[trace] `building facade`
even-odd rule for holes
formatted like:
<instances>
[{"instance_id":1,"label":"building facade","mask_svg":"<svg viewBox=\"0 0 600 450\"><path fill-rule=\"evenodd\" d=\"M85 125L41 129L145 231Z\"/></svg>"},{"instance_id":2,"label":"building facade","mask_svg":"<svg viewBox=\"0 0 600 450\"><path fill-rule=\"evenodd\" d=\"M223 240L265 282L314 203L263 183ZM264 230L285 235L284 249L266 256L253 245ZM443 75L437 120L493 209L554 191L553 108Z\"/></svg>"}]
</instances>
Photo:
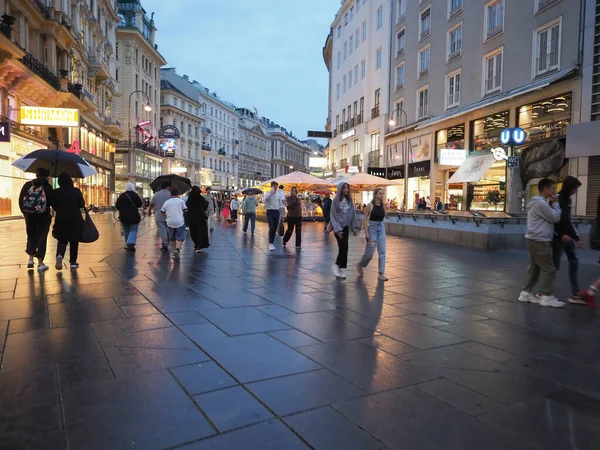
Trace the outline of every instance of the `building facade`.
<instances>
[{"instance_id":1,"label":"building facade","mask_svg":"<svg viewBox=\"0 0 600 450\"><path fill-rule=\"evenodd\" d=\"M264 117L263 122L267 128L267 132L271 138L271 172L273 179L295 171L308 172L309 168L309 159L311 152L311 148L307 146L284 128L268 119Z\"/></svg>"},{"instance_id":2,"label":"building facade","mask_svg":"<svg viewBox=\"0 0 600 450\"><path fill-rule=\"evenodd\" d=\"M272 154L271 145L271 137L267 132L263 121L260 117L257 112L252 112L245 108L238 108L239 118L239 152L240 160L238 172L240 188L245 188L257 185L272 178L271 158Z\"/></svg>"},{"instance_id":3,"label":"building facade","mask_svg":"<svg viewBox=\"0 0 600 450\"><path fill-rule=\"evenodd\" d=\"M117 66L115 75L121 89L119 108L119 121L127 131L126 135L118 144L115 156L116 192L124 192L127 181L135 184L138 194L144 198L151 197L152 192L148 184L162 173L163 153L158 144L158 132L160 116L160 67L167 63L158 50L156 43L156 29L153 18L148 17L139 0L118 0L118 10L121 20L117 27L116 34L117 39L115 55ZM136 126L144 122L143 127L151 136L141 132Z\"/></svg>"},{"instance_id":4,"label":"building facade","mask_svg":"<svg viewBox=\"0 0 600 450\"><path fill-rule=\"evenodd\" d=\"M0 2L3 13L0 24L0 113L3 121L9 123L11 134L10 142L0 142L0 216L19 216L18 195L21 185L30 177L10 165L17 158L36 148L56 148L81 154L97 169L98 175L75 181L82 190L87 204L109 205L114 201L114 168L113 157L116 141L121 138L123 131L115 112L118 104L119 88L115 79L116 69L114 53L116 41L115 29L119 19L114 3L109 0L72 2L47 1L31 2L5 0ZM78 110L78 127L22 125L22 107L70 108Z\"/></svg>"}]
</instances>

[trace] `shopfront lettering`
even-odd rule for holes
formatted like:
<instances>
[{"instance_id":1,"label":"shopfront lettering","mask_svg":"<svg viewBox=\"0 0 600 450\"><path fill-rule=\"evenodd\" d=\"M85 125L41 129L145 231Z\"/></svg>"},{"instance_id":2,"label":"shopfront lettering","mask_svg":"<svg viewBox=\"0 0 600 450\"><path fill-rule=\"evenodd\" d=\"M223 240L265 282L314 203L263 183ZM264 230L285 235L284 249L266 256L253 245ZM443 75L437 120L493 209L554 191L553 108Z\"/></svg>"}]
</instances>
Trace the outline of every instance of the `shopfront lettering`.
<instances>
[{"instance_id":1,"label":"shopfront lettering","mask_svg":"<svg viewBox=\"0 0 600 450\"><path fill-rule=\"evenodd\" d=\"M31 106L21 106L21 123L25 125L47 126L66 127L79 127L79 112L77 109L59 108L33 107Z\"/></svg>"},{"instance_id":2,"label":"shopfront lettering","mask_svg":"<svg viewBox=\"0 0 600 450\"><path fill-rule=\"evenodd\" d=\"M67 152L71 153L75 153L76 155L80 155L81 151L80 144L78 140L74 140Z\"/></svg>"},{"instance_id":3,"label":"shopfront lettering","mask_svg":"<svg viewBox=\"0 0 600 450\"><path fill-rule=\"evenodd\" d=\"M0 122L0 142L10 142L10 124L7 122Z\"/></svg>"},{"instance_id":4,"label":"shopfront lettering","mask_svg":"<svg viewBox=\"0 0 600 450\"><path fill-rule=\"evenodd\" d=\"M378 168L380 167L375 168L369 167L366 172L370 175L382 178L387 178L387 169L385 168Z\"/></svg>"},{"instance_id":5,"label":"shopfront lettering","mask_svg":"<svg viewBox=\"0 0 600 450\"><path fill-rule=\"evenodd\" d=\"M417 163L409 164L409 168L408 175L409 178L414 177L420 177L429 176L430 172L430 166L431 162L428 160L420 162Z\"/></svg>"},{"instance_id":6,"label":"shopfront lettering","mask_svg":"<svg viewBox=\"0 0 600 450\"><path fill-rule=\"evenodd\" d=\"M404 178L405 170L404 166L396 166L388 169L387 179L392 180L402 179Z\"/></svg>"},{"instance_id":7,"label":"shopfront lettering","mask_svg":"<svg viewBox=\"0 0 600 450\"><path fill-rule=\"evenodd\" d=\"M356 135L356 129L352 129L352 130L346 132L342 134L342 140L344 140L350 137L352 137Z\"/></svg>"}]
</instances>

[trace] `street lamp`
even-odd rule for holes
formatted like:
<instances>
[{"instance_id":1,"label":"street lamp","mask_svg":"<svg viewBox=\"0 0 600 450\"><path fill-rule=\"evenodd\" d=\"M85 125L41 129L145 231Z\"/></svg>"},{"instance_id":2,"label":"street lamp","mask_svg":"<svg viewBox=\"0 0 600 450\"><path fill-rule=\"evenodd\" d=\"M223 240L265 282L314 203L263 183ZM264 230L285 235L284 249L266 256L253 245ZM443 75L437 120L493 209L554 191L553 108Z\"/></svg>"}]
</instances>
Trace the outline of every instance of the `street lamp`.
<instances>
[{"instance_id":1,"label":"street lamp","mask_svg":"<svg viewBox=\"0 0 600 450\"><path fill-rule=\"evenodd\" d=\"M394 109L390 115L389 126L394 128L396 125L396 120L394 119L394 115L400 116L401 112L404 116L404 148L403 152L405 169L404 172L404 181L405 181L403 201L405 210L407 208L408 192L408 137L407 133L408 117L406 112L402 109ZM386 173L388 163L387 152L386 150Z\"/></svg>"},{"instance_id":2,"label":"street lamp","mask_svg":"<svg viewBox=\"0 0 600 450\"><path fill-rule=\"evenodd\" d=\"M131 92L129 96L128 105L129 107L128 112L129 110L128 119L128 128L129 144L129 148L132 148L131 129L132 131L131 120L131 101L133 94L140 93L144 94L147 100L147 104L143 107L146 112L151 112L152 108L150 98L146 92L140 90L136 90L132 92Z\"/></svg>"}]
</instances>

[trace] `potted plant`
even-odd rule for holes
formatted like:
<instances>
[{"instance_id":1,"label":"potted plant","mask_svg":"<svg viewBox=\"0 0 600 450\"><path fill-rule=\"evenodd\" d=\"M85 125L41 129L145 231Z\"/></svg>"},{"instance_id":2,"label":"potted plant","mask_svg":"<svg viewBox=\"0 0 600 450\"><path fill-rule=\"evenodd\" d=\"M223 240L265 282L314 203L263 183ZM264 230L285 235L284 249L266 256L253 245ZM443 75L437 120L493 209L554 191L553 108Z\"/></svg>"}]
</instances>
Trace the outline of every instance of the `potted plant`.
<instances>
[{"instance_id":1,"label":"potted plant","mask_svg":"<svg viewBox=\"0 0 600 450\"><path fill-rule=\"evenodd\" d=\"M497 206L498 204L503 202L504 200L504 196L497 190L491 190L487 192L486 197L486 202L494 205L495 210L497 210Z\"/></svg>"},{"instance_id":2,"label":"potted plant","mask_svg":"<svg viewBox=\"0 0 600 450\"><path fill-rule=\"evenodd\" d=\"M460 194L456 195L454 195L454 200L457 205L457 210L461 210L462 208L462 204L464 201L464 196Z\"/></svg>"}]
</instances>

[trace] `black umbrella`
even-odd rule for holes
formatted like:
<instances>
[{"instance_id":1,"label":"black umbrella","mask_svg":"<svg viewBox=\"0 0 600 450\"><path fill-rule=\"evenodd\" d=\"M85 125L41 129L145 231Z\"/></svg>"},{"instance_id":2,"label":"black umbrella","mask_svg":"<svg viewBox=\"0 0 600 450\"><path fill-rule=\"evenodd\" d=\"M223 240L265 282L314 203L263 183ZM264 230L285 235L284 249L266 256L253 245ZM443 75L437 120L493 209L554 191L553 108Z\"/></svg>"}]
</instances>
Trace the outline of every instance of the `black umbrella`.
<instances>
[{"instance_id":1,"label":"black umbrella","mask_svg":"<svg viewBox=\"0 0 600 450\"><path fill-rule=\"evenodd\" d=\"M258 195L262 194L262 191L260 189L254 188L247 188L242 191L242 194L247 195Z\"/></svg>"},{"instance_id":2,"label":"black umbrella","mask_svg":"<svg viewBox=\"0 0 600 450\"><path fill-rule=\"evenodd\" d=\"M190 190L192 186L190 179L173 174L169 174L167 175L163 175L158 177L150 183L150 188L155 192L161 189L162 183L166 181L170 182L171 188L175 188L179 190L182 194Z\"/></svg>"},{"instance_id":3,"label":"black umbrella","mask_svg":"<svg viewBox=\"0 0 600 450\"><path fill-rule=\"evenodd\" d=\"M37 169L44 168L49 170L51 176L55 177L64 172L65 172L73 178L84 178L98 173L85 159L76 154L56 149L40 149L32 152L14 161L12 165L26 172L30 172L35 173Z\"/></svg>"}]
</instances>

